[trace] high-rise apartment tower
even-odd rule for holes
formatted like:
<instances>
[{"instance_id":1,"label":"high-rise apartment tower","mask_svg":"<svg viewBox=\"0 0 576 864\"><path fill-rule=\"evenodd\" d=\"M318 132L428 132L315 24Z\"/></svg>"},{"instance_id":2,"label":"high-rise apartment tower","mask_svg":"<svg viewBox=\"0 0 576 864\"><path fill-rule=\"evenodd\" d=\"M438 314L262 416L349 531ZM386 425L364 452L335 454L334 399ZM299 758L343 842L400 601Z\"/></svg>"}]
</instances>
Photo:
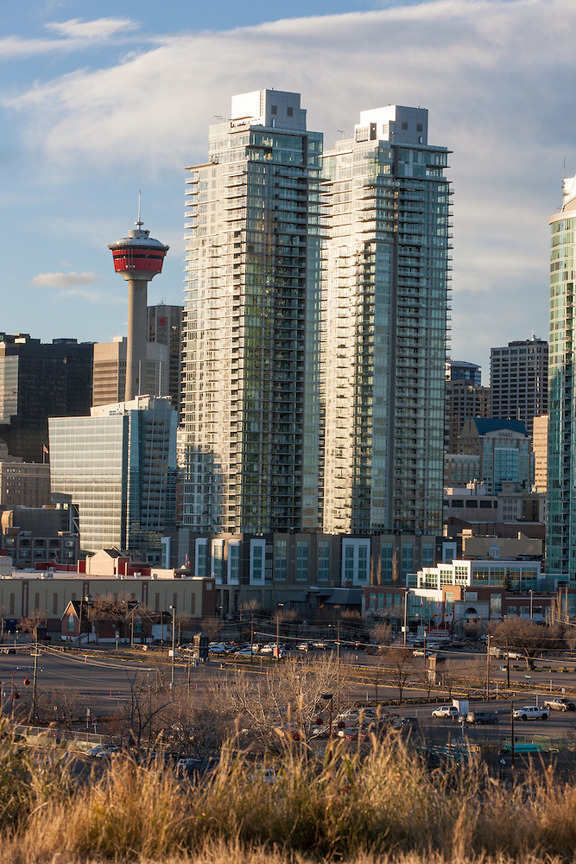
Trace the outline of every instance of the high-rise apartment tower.
<instances>
[{"instance_id":1,"label":"high-rise apartment tower","mask_svg":"<svg viewBox=\"0 0 576 864\"><path fill-rule=\"evenodd\" d=\"M547 572L551 575L567 575L573 583L576 577L576 394L574 378L576 363L576 317L574 313L576 302L575 282L576 262L576 177L564 179L562 207L559 212L550 218L551 234L550 299L549 390L547 513L546 562Z\"/></svg>"},{"instance_id":2,"label":"high-rise apartment tower","mask_svg":"<svg viewBox=\"0 0 576 864\"><path fill-rule=\"evenodd\" d=\"M450 186L445 174L448 156L447 148L428 145L428 112L424 109L392 105L362 112L352 138L339 141L334 149L324 154L329 213L325 313L325 432L324 529L329 532L360 532L441 533L442 522L443 458L446 339L450 236Z\"/></svg>"},{"instance_id":3,"label":"high-rise apartment tower","mask_svg":"<svg viewBox=\"0 0 576 864\"><path fill-rule=\"evenodd\" d=\"M319 527L319 389L321 254L320 227L320 198L322 135L306 130L306 116L297 93L263 90L233 97L231 119L210 127L208 161L188 169L187 275L184 344L183 432L180 442L180 462L184 469L182 516L184 527L205 531L288 531Z\"/></svg>"}]
</instances>

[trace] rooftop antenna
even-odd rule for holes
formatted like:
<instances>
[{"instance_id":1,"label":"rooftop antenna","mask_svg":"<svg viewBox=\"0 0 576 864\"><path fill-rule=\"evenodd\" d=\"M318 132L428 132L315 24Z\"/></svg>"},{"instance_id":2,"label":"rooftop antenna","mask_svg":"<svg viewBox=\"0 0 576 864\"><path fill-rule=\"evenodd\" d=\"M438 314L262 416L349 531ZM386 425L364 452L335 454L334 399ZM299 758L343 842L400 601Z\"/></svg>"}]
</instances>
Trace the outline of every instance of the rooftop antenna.
<instances>
[{"instance_id":1,"label":"rooftop antenna","mask_svg":"<svg viewBox=\"0 0 576 864\"><path fill-rule=\"evenodd\" d=\"M138 203L138 215L137 222L136 224L138 228L141 228L143 223L142 224L141 215L141 187L139 184Z\"/></svg>"}]
</instances>

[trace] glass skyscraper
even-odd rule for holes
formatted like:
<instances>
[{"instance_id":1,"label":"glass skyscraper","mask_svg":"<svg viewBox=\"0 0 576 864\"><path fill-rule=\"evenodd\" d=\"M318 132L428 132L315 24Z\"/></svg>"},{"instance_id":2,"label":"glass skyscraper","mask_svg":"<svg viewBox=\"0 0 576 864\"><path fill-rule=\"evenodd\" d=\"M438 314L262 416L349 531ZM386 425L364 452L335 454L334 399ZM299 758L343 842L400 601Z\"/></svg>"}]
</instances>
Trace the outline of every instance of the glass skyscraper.
<instances>
[{"instance_id":1,"label":"glass skyscraper","mask_svg":"<svg viewBox=\"0 0 576 864\"><path fill-rule=\"evenodd\" d=\"M574 368L576 361L576 318L574 314L576 269L576 177L564 179L562 206L560 212L551 217L550 306L548 421L547 535L546 542L546 571L552 575L568 575L572 583L575 579L576 561L576 397L574 382Z\"/></svg>"},{"instance_id":2,"label":"glass skyscraper","mask_svg":"<svg viewBox=\"0 0 576 864\"><path fill-rule=\"evenodd\" d=\"M443 474L444 390L450 236L450 186L445 174L448 155L447 148L428 145L428 110L394 105L362 112L353 138L339 141L324 157L329 213L324 310L325 354L325 432L324 529L329 532L360 532L441 533Z\"/></svg>"},{"instance_id":3,"label":"glass skyscraper","mask_svg":"<svg viewBox=\"0 0 576 864\"><path fill-rule=\"evenodd\" d=\"M306 112L300 106L300 94L263 89L232 98L231 119L210 127L208 162L190 168L187 183L188 208L186 268L187 272L184 336L183 426L179 443L179 458L184 474L182 525L195 531L285 531L319 527L320 421L319 388L321 263L320 194L323 136L306 130Z\"/></svg>"},{"instance_id":4,"label":"glass skyscraper","mask_svg":"<svg viewBox=\"0 0 576 864\"><path fill-rule=\"evenodd\" d=\"M94 407L90 416L49 419L51 483L52 493L68 495L79 510L80 541L82 550L90 552L113 547L143 555L150 563L159 563L161 559L161 539L164 533L175 528L175 496L177 415L169 397L141 396L130 402Z\"/></svg>"}]
</instances>

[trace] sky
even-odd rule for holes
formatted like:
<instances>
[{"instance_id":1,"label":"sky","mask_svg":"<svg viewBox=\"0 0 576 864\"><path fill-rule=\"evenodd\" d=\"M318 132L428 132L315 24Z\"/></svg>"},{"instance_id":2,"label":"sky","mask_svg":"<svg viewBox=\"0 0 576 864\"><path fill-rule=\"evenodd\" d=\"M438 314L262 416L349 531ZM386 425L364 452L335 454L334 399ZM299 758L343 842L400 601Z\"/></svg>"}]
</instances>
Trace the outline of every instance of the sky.
<instances>
[{"instance_id":1,"label":"sky","mask_svg":"<svg viewBox=\"0 0 576 864\"><path fill-rule=\"evenodd\" d=\"M200 3L187 0L98 0L91 4L77 0L0 0L0 240L2 255L0 332L25 332L45 341L68 336L83 341L107 341L126 332L127 294L123 280L114 273L108 244L126 235L137 218L138 187L142 187L142 219L152 236L171 246L162 273L149 286L149 302L184 303L184 167L206 160L208 125L229 114L231 95L269 87L300 92L311 130L323 132L326 147L352 132L360 111L392 103L429 108L429 143L451 149L449 176L453 183L453 254L450 356L481 364L484 382L488 384L490 347L536 336L548 338L549 219L562 203L562 177L576 175L576 62L573 45L576 22L575 0L309 0Z\"/></svg>"}]
</instances>

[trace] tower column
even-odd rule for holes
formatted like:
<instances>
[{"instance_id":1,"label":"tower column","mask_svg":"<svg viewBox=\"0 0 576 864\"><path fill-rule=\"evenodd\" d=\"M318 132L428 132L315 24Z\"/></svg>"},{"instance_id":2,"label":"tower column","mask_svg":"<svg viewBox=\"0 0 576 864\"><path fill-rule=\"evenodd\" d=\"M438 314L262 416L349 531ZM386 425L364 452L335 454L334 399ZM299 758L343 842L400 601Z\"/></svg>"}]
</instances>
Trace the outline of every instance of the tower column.
<instances>
[{"instance_id":1,"label":"tower column","mask_svg":"<svg viewBox=\"0 0 576 864\"><path fill-rule=\"evenodd\" d=\"M126 367L125 400L130 401L146 392L146 357L147 335L147 293L148 281L140 279L128 279L128 322Z\"/></svg>"}]
</instances>

